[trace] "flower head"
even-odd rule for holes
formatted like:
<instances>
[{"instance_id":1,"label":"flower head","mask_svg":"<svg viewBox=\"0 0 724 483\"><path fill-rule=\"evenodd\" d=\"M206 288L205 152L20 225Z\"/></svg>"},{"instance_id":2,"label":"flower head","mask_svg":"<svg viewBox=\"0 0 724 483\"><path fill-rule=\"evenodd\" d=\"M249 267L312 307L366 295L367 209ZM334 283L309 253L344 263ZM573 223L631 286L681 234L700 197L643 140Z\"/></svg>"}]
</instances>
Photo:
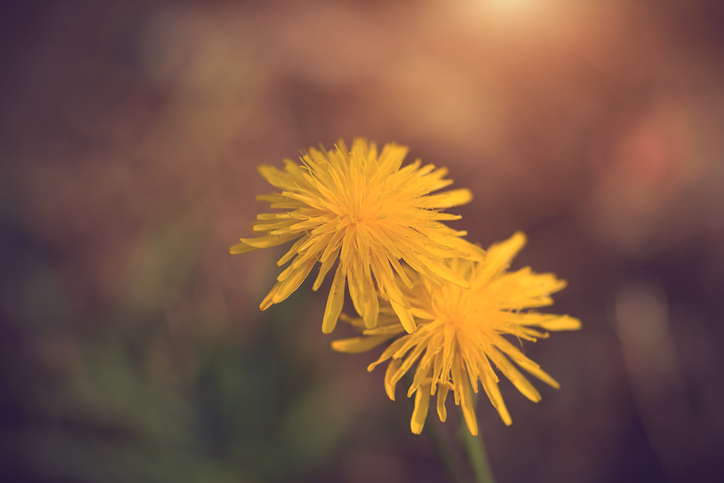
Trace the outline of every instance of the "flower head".
<instances>
[{"instance_id":1,"label":"flower head","mask_svg":"<svg viewBox=\"0 0 724 483\"><path fill-rule=\"evenodd\" d=\"M508 240L490 247L484 262L459 259L447 260L447 266L461 278L469 282L469 287L448 283L438 286L421 277L411 275L413 287L405 291L414 314L420 322L414 334L405 334L393 311L382 306L379 326L374 329L363 329L360 319L347 319L364 332L362 336L332 342L334 350L353 353L362 352L395 338L377 361L369 366L370 371L380 363L390 360L385 377L385 390L393 401L396 383L417 363L408 397L416 393L411 429L418 434L422 431L431 396L437 394L437 411L442 422L446 419L445 401L449 391L453 390L456 404L461 405L468 428L474 436L478 431L470 386L477 393L479 380L491 402L507 426L512 422L498 387L498 379L493 366L512 382L519 391L535 402L540 401L541 395L515 365L557 389L559 384L503 336L508 335L531 341L548 337L547 331L580 329L580 321L566 315L551 315L524 310L553 304L551 294L564 288L566 283L551 274L535 274L527 267L514 272L506 272L510 262L526 242L523 233L517 233Z\"/></svg>"},{"instance_id":2,"label":"flower head","mask_svg":"<svg viewBox=\"0 0 724 483\"><path fill-rule=\"evenodd\" d=\"M472 197L468 189L458 189L436 194L429 194L452 184L445 177L447 170L430 164L421 167L420 160L400 168L408 148L387 143L379 154L374 143L356 138L350 152L341 140L334 150L325 151L312 148L302 156L302 166L286 158L283 171L263 164L259 169L263 177L282 192L257 197L271 203L271 208L284 211L259 215L252 229L265 235L257 238L243 239L229 250L234 255L298 240L278 262L279 266L292 262L278 277L277 282L261 304L262 311L284 300L300 286L317 262L322 264L312 290L317 290L327 274L339 259L327 302L322 329L326 334L332 331L342 310L346 282L356 310L367 328L376 328L379 311L378 294L387 302L408 332L414 331L415 323L411 308L398 283L411 287L412 283L400 260L436 284L450 283L465 286L469 283L442 261L455 257L483 260L484 251L460 238L467 232L453 230L440 222L461 217L437 211L469 202Z\"/></svg>"}]
</instances>

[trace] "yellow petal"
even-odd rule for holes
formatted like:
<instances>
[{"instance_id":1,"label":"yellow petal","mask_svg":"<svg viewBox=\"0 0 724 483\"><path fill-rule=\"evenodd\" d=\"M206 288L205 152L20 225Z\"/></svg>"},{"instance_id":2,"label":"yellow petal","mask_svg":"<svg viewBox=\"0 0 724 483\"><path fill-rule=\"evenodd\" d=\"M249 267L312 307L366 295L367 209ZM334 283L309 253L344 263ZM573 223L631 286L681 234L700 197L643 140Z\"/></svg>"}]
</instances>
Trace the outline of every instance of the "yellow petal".
<instances>
[{"instance_id":1,"label":"yellow petal","mask_svg":"<svg viewBox=\"0 0 724 483\"><path fill-rule=\"evenodd\" d=\"M469 203L472 199L472 192L468 189L457 189L433 195L425 196L420 198L420 206L424 206L426 208L433 208L440 209L463 205Z\"/></svg>"},{"instance_id":2,"label":"yellow petal","mask_svg":"<svg viewBox=\"0 0 724 483\"><path fill-rule=\"evenodd\" d=\"M445 422L447 415L446 406L445 408L446 399L450 388L447 384L443 384L439 386L439 391L437 395L437 410L439 418L441 422Z\"/></svg>"},{"instance_id":3,"label":"yellow petal","mask_svg":"<svg viewBox=\"0 0 724 483\"><path fill-rule=\"evenodd\" d=\"M309 260L308 262L300 266L280 284L276 293L273 297L273 303L279 303L289 297L302 283L306 278L316 262L315 260Z\"/></svg>"},{"instance_id":4,"label":"yellow petal","mask_svg":"<svg viewBox=\"0 0 724 483\"><path fill-rule=\"evenodd\" d=\"M358 353L362 353L372 349L389 340L392 337L388 335L380 335L376 336L363 336L332 341L331 346L335 351L355 354Z\"/></svg>"},{"instance_id":5,"label":"yellow petal","mask_svg":"<svg viewBox=\"0 0 724 483\"><path fill-rule=\"evenodd\" d=\"M299 248L307 241L309 236L305 235L294 243L288 251L277 263L278 266L282 266L290 260L299 252Z\"/></svg>"},{"instance_id":6,"label":"yellow petal","mask_svg":"<svg viewBox=\"0 0 724 483\"><path fill-rule=\"evenodd\" d=\"M384 381L384 385L386 393L391 400L395 401L395 391L397 380L393 381L393 377L401 365L401 361L398 359L394 359L390 361L386 370Z\"/></svg>"},{"instance_id":7,"label":"yellow petal","mask_svg":"<svg viewBox=\"0 0 724 483\"><path fill-rule=\"evenodd\" d=\"M481 265L478 273L475 279L474 286L477 288L485 286L491 280L503 271L507 269L511 261L522 248L526 241L525 235L521 232L516 232L512 237L503 242L491 245L487 252L485 262Z\"/></svg>"},{"instance_id":8,"label":"yellow petal","mask_svg":"<svg viewBox=\"0 0 724 483\"><path fill-rule=\"evenodd\" d=\"M378 323L379 309L379 302L370 271L369 270L369 265L364 278L364 293L363 298L366 305L366 315L364 318L366 328L371 329L376 327Z\"/></svg>"},{"instance_id":9,"label":"yellow petal","mask_svg":"<svg viewBox=\"0 0 724 483\"><path fill-rule=\"evenodd\" d=\"M359 259L355 256L353 257L348 265L347 276L347 281L349 288L349 293L356 311L362 318L366 317L367 310L367 305L364 300L365 296L367 296L364 289L365 287L363 278L364 276Z\"/></svg>"},{"instance_id":10,"label":"yellow petal","mask_svg":"<svg viewBox=\"0 0 724 483\"><path fill-rule=\"evenodd\" d=\"M426 385L430 391L431 378L429 376L430 370L429 365L425 365L425 359L428 355L427 350L426 353L422 360L418 364L413 381L408 390L407 397L411 397L421 386Z\"/></svg>"},{"instance_id":11,"label":"yellow petal","mask_svg":"<svg viewBox=\"0 0 724 483\"><path fill-rule=\"evenodd\" d=\"M404 332L404 329L399 322L399 318L395 317L395 323L393 324L385 325L379 324L376 328L372 329L364 329L363 334L372 336L373 335L396 335ZM380 318L381 323L384 319Z\"/></svg>"},{"instance_id":12,"label":"yellow petal","mask_svg":"<svg viewBox=\"0 0 724 483\"><path fill-rule=\"evenodd\" d=\"M254 223L252 229L256 232L271 232L276 230L280 230L285 228L289 228L297 222L294 220L282 220L280 221L276 221L272 223L266 222L258 222Z\"/></svg>"},{"instance_id":13,"label":"yellow petal","mask_svg":"<svg viewBox=\"0 0 724 483\"><path fill-rule=\"evenodd\" d=\"M241 254L250 252L259 249L258 247L255 247L243 242L233 246L229 249L229 253L233 255L236 254Z\"/></svg>"},{"instance_id":14,"label":"yellow petal","mask_svg":"<svg viewBox=\"0 0 724 483\"><path fill-rule=\"evenodd\" d=\"M485 251L477 245L471 243L460 237L444 233L437 229L421 229L418 230L439 243L449 246L459 252L465 253L468 259L481 262L485 260Z\"/></svg>"},{"instance_id":15,"label":"yellow petal","mask_svg":"<svg viewBox=\"0 0 724 483\"><path fill-rule=\"evenodd\" d=\"M303 233L292 233L294 234L280 235L269 235L255 238L245 239L241 239L242 243L249 245L255 248L267 248L283 244L299 237L303 235Z\"/></svg>"},{"instance_id":16,"label":"yellow petal","mask_svg":"<svg viewBox=\"0 0 724 483\"><path fill-rule=\"evenodd\" d=\"M281 283L277 283L267 295L260 305L260 311L264 311L274 304L273 299Z\"/></svg>"},{"instance_id":17,"label":"yellow petal","mask_svg":"<svg viewBox=\"0 0 724 483\"><path fill-rule=\"evenodd\" d=\"M429 259L424 261L428 268L441 278L461 287L466 288L470 288L470 282L443 264L431 259Z\"/></svg>"},{"instance_id":18,"label":"yellow petal","mask_svg":"<svg viewBox=\"0 0 724 483\"><path fill-rule=\"evenodd\" d=\"M581 323L579 319L571 317L567 315L562 315L564 316L559 316L543 323L541 325L544 329L553 331L576 330L581 329Z\"/></svg>"},{"instance_id":19,"label":"yellow petal","mask_svg":"<svg viewBox=\"0 0 724 483\"><path fill-rule=\"evenodd\" d=\"M410 310L390 299L390 303L405 330L409 333L415 332L416 326L414 318Z\"/></svg>"},{"instance_id":20,"label":"yellow petal","mask_svg":"<svg viewBox=\"0 0 724 483\"><path fill-rule=\"evenodd\" d=\"M338 319L342 311L344 299L345 275L346 269L340 264L336 272L335 276L328 298L325 311L322 328L322 333L331 333L336 325Z\"/></svg>"},{"instance_id":21,"label":"yellow petal","mask_svg":"<svg viewBox=\"0 0 724 483\"><path fill-rule=\"evenodd\" d=\"M414 434L420 434L423 429L429 406L430 396L429 385L427 385L422 387L417 391L413 413L411 419L411 429Z\"/></svg>"},{"instance_id":22,"label":"yellow petal","mask_svg":"<svg viewBox=\"0 0 724 483\"><path fill-rule=\"evenodd\" d=\"M496 409L504 423L508 426L512 424L512 420L500 392L498 385L488 374L482 381L484 389L488 397L492 404Z\"/></svg>"},{"instance_id":23,"label":"yellow petal","mask_svg":"<svg viewBox=\"0 0 724 483\"><path fill-rule=\"evenodd\" d=\"M410 336L403 336L396 340L386 348L382 355L378 359L378 360L370 364L367 369L369 373L378 365L393 356L399 349L407 344Z\"/></svg>"},{"instance_id":24,"label":"yellow petal","mask_svg":"<svg viewBox=\"0 0 724 483\"><path fill-rule=\"evenodd\" d=\"M458 220L462 218L462 217L463 216L446 213L436 213L433 218L434 220L441 221L447 221Z\"/></svg>"},{"instance_id":25,"label":"yellow petal","mask_svg":"<svg viewBox=\"0 0 724 483\"><path fill-rule=\"evenodd\" d=\"M520 392L533 402L539 402L541 399L541 395L524 375L513 366L502 354L500 357L493 357L493 361L503 374L503 375L509 379Z\"/></svg>"},{"instance_id":26,"label":"yellow petal","mask_svg":"<svg viewBox=\"0 0 724 483\"><path fill-rule=\"evenodd\" d=\"M411 367L420 356L424 349L423 345L417 345L414 349L410 354L405 357L402 363L392 379L394 381L399 381L404 375Z\"/></svg>"},{"instance_id":27,"label":"yellow petal","mask_svg":"<svg viewBox=\"0 0 724 483\"><path fill-rule=\"evenodd\" d=\"M277 188L284 189L293 187L293 179L286 173L272 166L263 164L257 167L257 171L271 184Z\"/></svg>"},{"instance_id":28,"label":"yellow petal","mask_svg":"<svg viewBox=\"0 0 724 483\"><path fill-rule=\"evenodd\" d=\"M324 279L336 260L336 252L331 255L325 260L323 262L321 266L317 277L312 287L313 291L317 291L320 287Z\"/></svg>"},{"instance_id":29,"label":"yellow petal","mask_svg":"<svg viewBox=\"0 0 724 483\"><path fill-rule=\"evenodd\" d=\"M459 393L459 399L465 421L472 436L478 436L478 427L473 405L471 392L468 378L463 376L462 359L458 356L453 364L452 368L456 397Z\"/></svg>"},{"instance_id":30,"label":"yellow petal","mask_svg":"<svg viewBox=\"0 0 724 483\"><path fill-rule=\"evenodd\" d=\"M497 337L496 340L496 347L511 358L518 365L527 372L553 387L557 389L560 387L559 383L553 379L553 378L540 368L540 366L527 357L517 348L501 337Z\"/></svg>"}]
</instances>

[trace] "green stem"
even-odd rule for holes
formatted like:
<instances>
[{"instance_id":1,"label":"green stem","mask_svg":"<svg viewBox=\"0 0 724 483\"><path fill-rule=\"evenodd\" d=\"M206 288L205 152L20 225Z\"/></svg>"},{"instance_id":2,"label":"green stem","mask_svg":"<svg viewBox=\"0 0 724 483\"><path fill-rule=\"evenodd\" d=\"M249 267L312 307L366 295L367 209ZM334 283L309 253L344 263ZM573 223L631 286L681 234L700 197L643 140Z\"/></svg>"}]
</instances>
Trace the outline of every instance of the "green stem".
<instances>
[{"instance_id":1,"label":"green stem","mask_svg":"<svg viewBox=\"0 0 724 483\"><path fill-rule=\"evenodd\" d=\"M495 483L495 479L491 470L483 441L481 436L472 436L461 413L460 422L461 420L461 431L463 435L464 444L472 467L476 483Z\"/></svg>"}]
</instances>

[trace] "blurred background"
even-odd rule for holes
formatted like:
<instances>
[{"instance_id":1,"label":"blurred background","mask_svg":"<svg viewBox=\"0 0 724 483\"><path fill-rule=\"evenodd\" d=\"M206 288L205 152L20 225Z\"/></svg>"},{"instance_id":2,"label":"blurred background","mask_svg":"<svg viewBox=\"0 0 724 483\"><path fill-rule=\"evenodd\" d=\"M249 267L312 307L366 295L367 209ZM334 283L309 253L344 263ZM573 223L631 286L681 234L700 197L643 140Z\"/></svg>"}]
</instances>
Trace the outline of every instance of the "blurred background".
<instances>
[{"instance_id":1,"label":"blurred background","mask_svg":"<svg viewBox=\"0 0 724 483\"><path fill-rule=\"evenodd\" d=\"M523 229L530 241L513 266L553 272L570 282L551 310L581 318L584 327L523 348L562 384L559 392L536 382L544 400L533 405L506 382L500 383L515 424L506 428L488 402L481 399L477 413L498 482L724 482L724 132L724 5L710 0L631 0L267 1L127 1L6 2L0 15L0 476L2 482L449 482L431 441L408 431L412 404L400 392L394 404L383 394L383 370L365 372L380 351L354 356L331 352L329 341L351 334L342 326L330 337L320 332L325 296L305 285L291 298L261 314L257 306L273 284L282 247L231 257L227 249L250 232L255 215L269 208L254 197L272 190L254 170L261 163L277 164L305 148L363 136L381 143L395 141L411 147L409 158L448 167L457 187L471 188L475 201L452 211L464 218L451 224L485 247ZM456 420L450 399L451 420L443 427L455 440Z\"/></svg>"}]
</instances>

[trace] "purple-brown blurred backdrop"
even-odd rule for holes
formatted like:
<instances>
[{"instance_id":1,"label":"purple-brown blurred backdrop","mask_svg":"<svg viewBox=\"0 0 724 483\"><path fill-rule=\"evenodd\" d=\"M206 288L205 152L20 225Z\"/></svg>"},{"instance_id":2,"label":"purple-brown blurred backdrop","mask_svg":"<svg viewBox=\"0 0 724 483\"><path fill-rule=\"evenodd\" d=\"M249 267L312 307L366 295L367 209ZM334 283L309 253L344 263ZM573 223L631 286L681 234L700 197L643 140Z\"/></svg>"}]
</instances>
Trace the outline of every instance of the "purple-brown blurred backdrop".
<instances>
[{"instance_id":1,"label":"purple-brown blurred backdrop","mask_svg":"<svg viewBox=\"0 0 724 483\"><path fill-rule=\"evenodd\" d=\"M553 272L570 282L553 309L582 319L583 331L556 335L524 350L562 383L559 392L542 386L543 401L533 405L506 383L501 384L515 424L506 428L486 400L477 406L482 432L499 482L722 481L724 450L724 6L714 1L543 0L175 2L131 1L19 2L0 11L0 478L16 482L231 481L445 482L446 474L426 437L409 434L410 403L400 393L395 404L384 397L381 372L364 370L377 354L354 356L333 353L320 329L325 298L304 285L292 299L261 314L257 307L279 271L274 264L284 248L231 257L227 248L250 233L255 214L268 208L254 197L272 190L254 170L261 163L277 164L307 147L363 136L381 143L396 141L411 147L410 158L448 167L457 187L469 187L476 197L453 225L484 246L523 229L530 241L514 266Z\"/></svg>"}]
</instances>

